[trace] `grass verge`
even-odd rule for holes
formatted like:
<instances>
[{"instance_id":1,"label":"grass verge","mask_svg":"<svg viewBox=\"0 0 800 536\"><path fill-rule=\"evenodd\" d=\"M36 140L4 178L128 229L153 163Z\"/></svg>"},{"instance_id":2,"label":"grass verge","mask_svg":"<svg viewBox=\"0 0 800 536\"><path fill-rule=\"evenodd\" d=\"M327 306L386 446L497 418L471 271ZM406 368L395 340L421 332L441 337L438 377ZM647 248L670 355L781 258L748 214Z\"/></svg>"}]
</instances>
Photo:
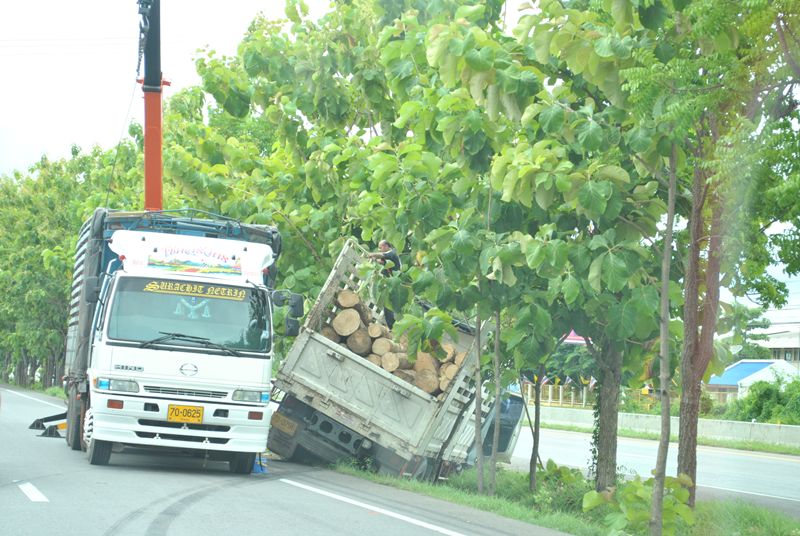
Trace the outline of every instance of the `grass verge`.
<instances>
[{"instance_id":1,"label":"grass verge","mask_svg":"<svg viewBox=\"0 0 800 536\"><path fill-rule=\"evenodd\" d=\"M512 471L498 470L497 497L476 494L476 471L468 470L452 477L445 483L439 485L366 472L347 464L339 464L335 470L381 484L452 502L517 520L579 536L599 536L609 534L609 528L603 525L603 518L609 511L602 508L586 513L581 508L583 494L591 488L591 484L582 478L578 480L554 478L558 472L543 471L539 490L534 495L527 487L528 475ZM706 536L712 534L725 534L747 536L800 536L800 522L784 514L738 501L699 501L695 510L695 524L689 527L681 522L674 533L687 536ZM636 536L649 534L646 525L638 530L627 528L625 534Z\"/></svg>"},{"instance_id":2,"label":"grass verge","mask_svg":"<svg viewBox=\"0 0 800 536\"><path fill-rule=\"evenodd\" d=\"M800 446L780 445L759 442L743 441L722 440L698 437L698 445L753 451L757 451L800 456ZM658 440L659 436L657 433L645 432L628 429L619 429L618 436L623 437L653 440ZM542 428L567 431L571 431L592 434L592 429L588 427L570 425L548 424L541 424ZM671 435L670 442L678 442L678 435Z\"/></svg>"}]
</instances>

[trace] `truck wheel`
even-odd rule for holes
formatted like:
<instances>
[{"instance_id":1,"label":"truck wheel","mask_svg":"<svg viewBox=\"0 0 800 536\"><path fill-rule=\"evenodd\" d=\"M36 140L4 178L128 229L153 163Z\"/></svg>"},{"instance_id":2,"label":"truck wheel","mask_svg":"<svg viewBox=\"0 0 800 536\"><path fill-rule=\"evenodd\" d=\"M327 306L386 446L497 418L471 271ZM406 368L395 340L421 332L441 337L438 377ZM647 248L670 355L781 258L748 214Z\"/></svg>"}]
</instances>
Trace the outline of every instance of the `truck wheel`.
<instances>
[{"instance_id":1,"label":"truck wheel","mask_svg":"<svg viewBox=\"0 0 800 536\"><path fill-rule=\"evenodd\" d=\"M256 453L240 453L233 453L229 462L229 469L231 473L247 475L251 473L255 462Z\"/></svg>"},{"instance_id":2,"label":"truck wheel","mask_svg":"<svg viewBox=\"0 0 800 536\"><path fill-rule=\"evenodd\" d=\"M93 465L107 465L110 459L113 443L107 441L92 439L89 444L88 450L87 451L89 459L89 463Z\"/></svg>"},{"instance_id":3,"label":"truck wheel","mask_svg":"<svg viewBox=\"0 0 800 536\"><path fill-rule=\"evenodd\" d=\"M84 440L87 445L87 453L90 465L107 465L109 461L112 450L113 443L107 441L99 440L93 438L93 420L91 407L86 413L85 417Z\"/></svg>"},{"instance_id":4,"label":"truck wheel","mask_svg":"<svg viewBox=\"0 0 800 536\"><path fill-rule=\"evenodd\" d=\"M77 398L77 390L74 386L70 388L68 400L67 422L66 435L66 442L71 449L77 451L82 450L82 432L81 421L82 413L81 402Z\"/></svg>"}]
</instances>

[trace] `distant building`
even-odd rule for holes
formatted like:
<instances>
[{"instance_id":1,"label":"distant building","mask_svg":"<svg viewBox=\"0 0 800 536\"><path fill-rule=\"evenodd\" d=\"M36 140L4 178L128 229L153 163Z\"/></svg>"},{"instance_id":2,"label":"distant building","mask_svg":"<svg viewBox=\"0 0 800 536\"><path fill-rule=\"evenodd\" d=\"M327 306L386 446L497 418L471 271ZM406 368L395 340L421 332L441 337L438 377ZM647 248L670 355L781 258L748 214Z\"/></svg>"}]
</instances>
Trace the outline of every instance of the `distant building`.
<instances>
[{"instance_id":1,"label":"distant building","mask_svg":"<svg viewBox=\"0 0 800 536\"><path fill-rule=\"evenodd\" d=\"M781 377L789 381L800 377L800 372L793 364L782 359L766 360L755 360L745 359L728 366L721 375L713 375L706 386L706 391L719 402L726 403L745 396L752 384L758 381L772 382Z\"/></svg>"},{"instance_id":2,"label":"distant building","mask_svg":"<svg viewBox=\"0 0 800 536\"><path fill-rule=\"evenodd\" d=\"M757 345L770 349L773 359L784 360L794 365L796 369L800 370L800 325L795 324L782 329L777 329L785 326L777 326L766 329L763 333L768 336L768 340L757 341Z\"/></svg>"}]
</instances>

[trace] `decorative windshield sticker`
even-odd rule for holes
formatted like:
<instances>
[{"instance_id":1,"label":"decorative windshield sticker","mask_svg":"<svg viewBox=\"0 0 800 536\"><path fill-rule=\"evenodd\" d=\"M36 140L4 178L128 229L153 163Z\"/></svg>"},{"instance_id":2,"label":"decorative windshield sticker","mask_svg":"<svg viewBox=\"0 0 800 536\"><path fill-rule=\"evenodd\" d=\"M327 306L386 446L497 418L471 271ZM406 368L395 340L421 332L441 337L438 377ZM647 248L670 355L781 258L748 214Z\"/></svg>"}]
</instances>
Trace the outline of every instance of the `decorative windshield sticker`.
<instances>
[{"instance_id":1,"label":"decorative windshield sticker","mask_svg":"<svg viewBox=\"0 0 800 536\"><path fill-rule=\"evenodd\" d=\"M237 257L232 258L219 251L209 248L173 247L164 247L148 254L148 267L172 272L229 275L242 275L241 259Z\"/></svg>"},{"instance_id":2,"label":"decorative windshield sticker","mask_svg":"<svg viewBox=\"0 0 800 536\"><path fill-rule=\"evenodd\" d=\"M144 286L143 291L155 293L185 296L224 299L238 301L243 301L247 295L244 289L221 286L180 282L157 280L151 280Z\"/></svg>"}]
</instances>

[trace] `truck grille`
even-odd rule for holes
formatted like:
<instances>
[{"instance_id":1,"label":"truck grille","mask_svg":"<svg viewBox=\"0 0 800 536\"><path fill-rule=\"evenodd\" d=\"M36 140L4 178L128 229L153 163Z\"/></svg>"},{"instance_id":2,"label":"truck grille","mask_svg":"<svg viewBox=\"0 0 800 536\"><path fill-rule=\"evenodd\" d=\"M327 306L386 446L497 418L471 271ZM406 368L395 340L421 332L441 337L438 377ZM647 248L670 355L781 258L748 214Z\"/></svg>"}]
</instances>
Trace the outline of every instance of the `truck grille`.
<instances>
[{"instance_id":1,"label":"truck grille","mask_svg":"<svg viewBox=\"0 0 800 536\"><path fill-rule=\"evenodd\" d=\"M228 393L224 391L219 391L201 390L154 386L144 386L145 392L157 394L184 396L190 396L204 398L208 398L223 399L227 397Z\"/></svg>"}]
</instances>

